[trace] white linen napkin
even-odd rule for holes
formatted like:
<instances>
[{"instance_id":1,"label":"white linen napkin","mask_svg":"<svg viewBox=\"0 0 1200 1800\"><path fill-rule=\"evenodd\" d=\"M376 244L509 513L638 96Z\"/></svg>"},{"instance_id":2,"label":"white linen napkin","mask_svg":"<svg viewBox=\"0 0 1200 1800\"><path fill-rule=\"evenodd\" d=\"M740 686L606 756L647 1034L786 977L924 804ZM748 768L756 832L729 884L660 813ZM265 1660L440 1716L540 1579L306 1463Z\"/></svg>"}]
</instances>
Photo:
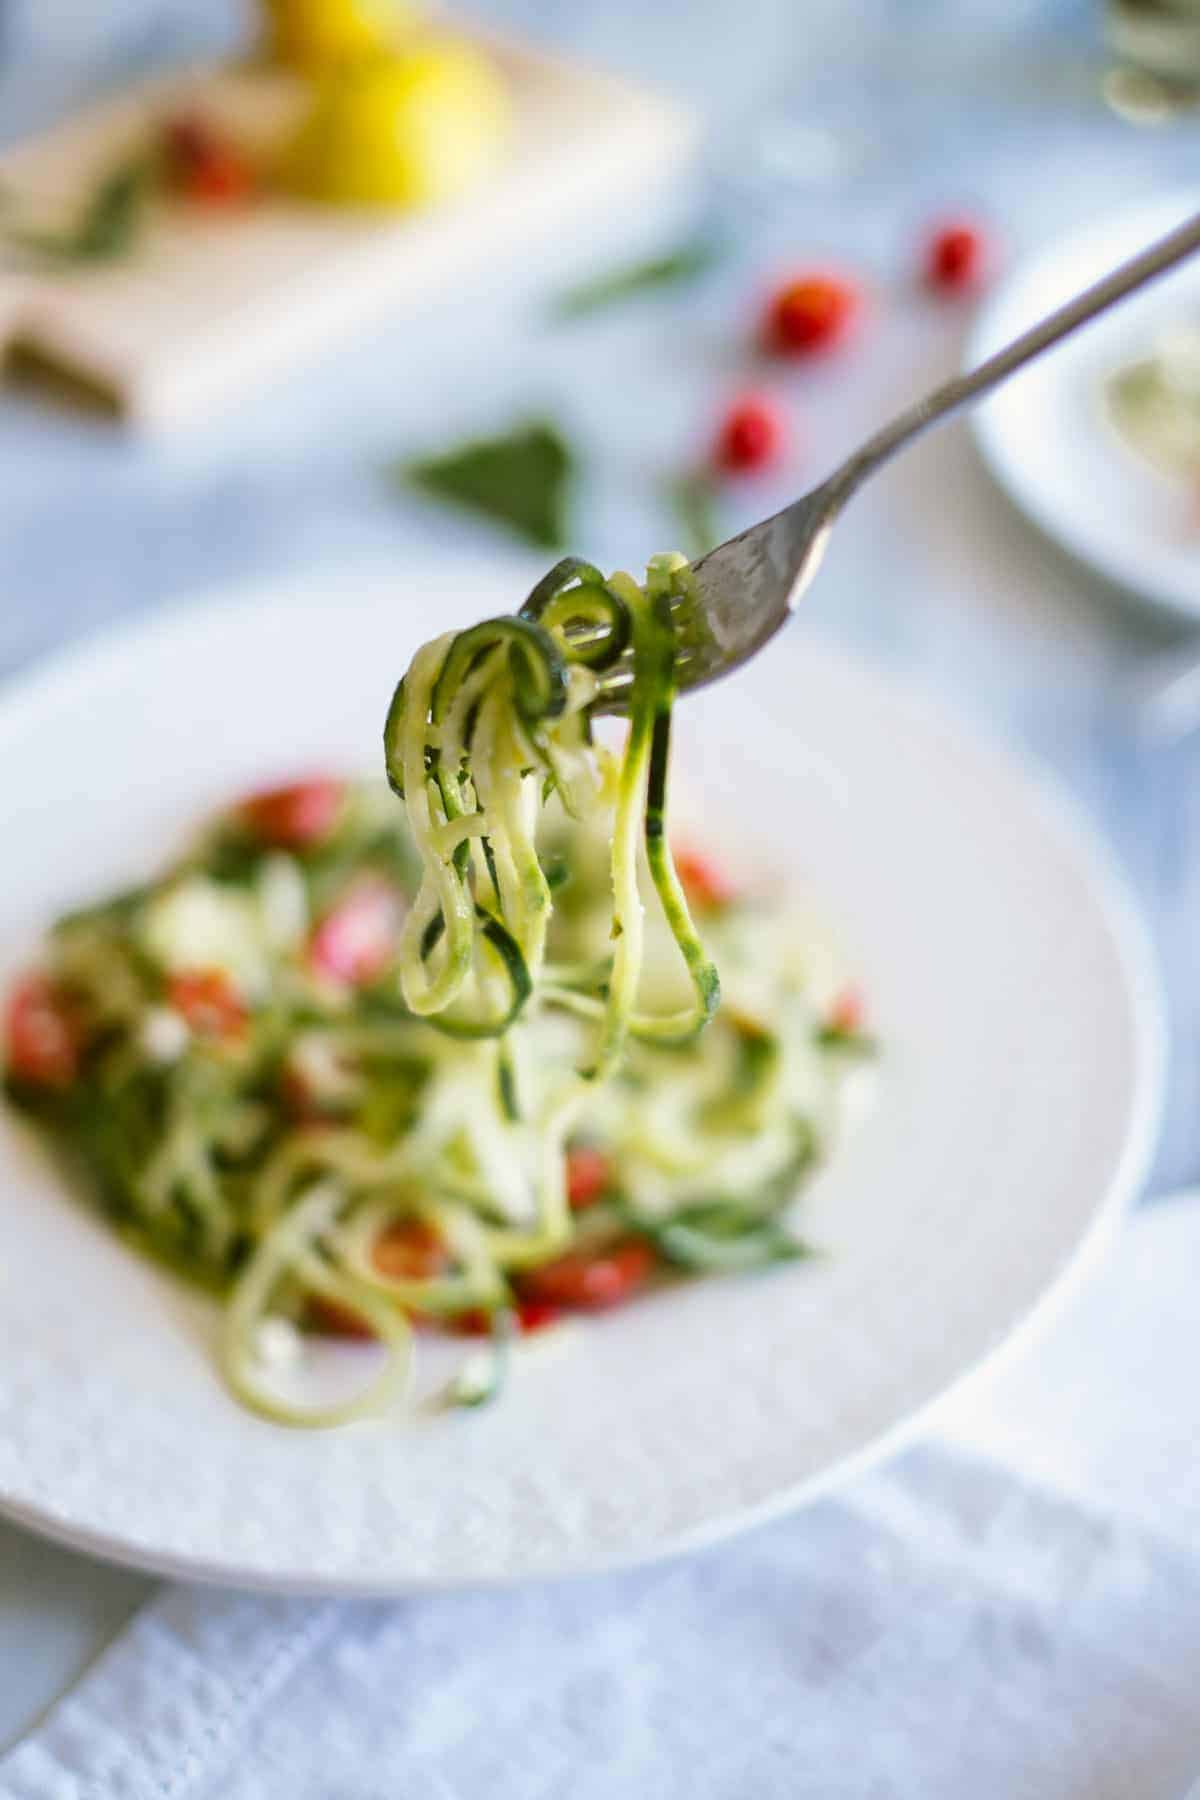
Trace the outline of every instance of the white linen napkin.
<instances>
[{"instance_id":1,"label":"white linen napkin","mask_svg":"<svg viewBox=\"0 0 1200 1800\"><path fill-rule=\"evenodd\" d=\"M1177 1800L1200 1769L1200 1444L1195 1325L1200 1267L1200 1197L1145 1211L1124 1231L1097 1276L1031 1351L944 1409L937 1435L831 1498L725 1545L645 1571L514 1591L428 1597L390 1604L286 1601L175 1587L153 1601L37 1731L0 1762L3 1800L508 1800L653 1796L653 1800L775 1800Z\"/></svg>"}]
</instances>

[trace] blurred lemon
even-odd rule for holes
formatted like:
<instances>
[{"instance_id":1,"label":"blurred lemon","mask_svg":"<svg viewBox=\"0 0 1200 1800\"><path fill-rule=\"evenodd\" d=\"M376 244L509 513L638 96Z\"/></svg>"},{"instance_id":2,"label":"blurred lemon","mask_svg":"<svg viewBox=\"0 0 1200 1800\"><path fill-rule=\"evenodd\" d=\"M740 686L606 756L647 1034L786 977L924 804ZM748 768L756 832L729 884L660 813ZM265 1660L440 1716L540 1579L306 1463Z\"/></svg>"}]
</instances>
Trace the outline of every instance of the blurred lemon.
<instances>
[{"instance_id":1,"label":"blurred lemon","mask_svg":"<svg viewBox=\"0 0 1200 1800\"><path fill-rule=\"evenodd\" d=\"M269 46L275 60L313 70L391 48L419 18L419 9L408 0L264 0Z\"/></svg>"},{"instance_id":2,"label":"blurred lemon","mask_svg":"<svg viewBox=\"0 0 1200 1800\"><path fill-rule=\"evenodd\" d=\"M323 78L312 108L286 153L280 173L285 186L301 197L332 206L406 209L422 207L454 197L482 178L494 163L505 141L509 120L508 94L490 62L466 43L440 40L423 42L404 53L344 66Z\"/></svg>"}]
</instances>

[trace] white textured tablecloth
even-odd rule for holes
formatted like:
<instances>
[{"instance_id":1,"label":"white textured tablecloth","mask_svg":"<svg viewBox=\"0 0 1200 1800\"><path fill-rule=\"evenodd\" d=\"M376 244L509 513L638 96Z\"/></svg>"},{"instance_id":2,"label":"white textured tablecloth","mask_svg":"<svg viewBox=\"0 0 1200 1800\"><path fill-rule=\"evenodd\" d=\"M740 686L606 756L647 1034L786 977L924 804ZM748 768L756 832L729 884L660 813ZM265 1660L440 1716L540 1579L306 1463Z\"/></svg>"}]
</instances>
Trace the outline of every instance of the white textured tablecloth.
<instances>
[{"instance_id":1,"label":"white textured tablecloth","mask_svg":"<svg viewBox=\"0 0 1200 1800\"><path fill-rule=\"evenodd\" d=\"M3 1800L507 1800L653 1798L789 1800L1177 1800L1200 1767L1200 1475L1195 1317L1200 1270L1200 1197L1149 1210L1128 1226L1099 1275L1032 1352L946 1408L938 1437L797 1515L705 1553L642 1572L564 1585L382 1604L282 1601L175 1588L153 1601L35 1733L0 1763Z\"/></svg>"}]
</instances>

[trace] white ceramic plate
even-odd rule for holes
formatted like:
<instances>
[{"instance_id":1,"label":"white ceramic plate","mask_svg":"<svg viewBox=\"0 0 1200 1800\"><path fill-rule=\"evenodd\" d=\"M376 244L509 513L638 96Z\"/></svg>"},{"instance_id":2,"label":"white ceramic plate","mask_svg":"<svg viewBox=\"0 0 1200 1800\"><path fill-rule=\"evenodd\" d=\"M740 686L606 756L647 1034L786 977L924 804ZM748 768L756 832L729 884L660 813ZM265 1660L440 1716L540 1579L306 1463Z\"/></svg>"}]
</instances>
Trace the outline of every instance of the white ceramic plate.
<instances>
[{"instance_id":1,"label":"white ceramic plate","mask_svg":"<svg viewBox=\"0 0 1200 1800\"><path fill-rule=\"evenodd\" d=\"M124 1250L59 1185L18 1122L0 1124L0 1507L53 1536L148 1568L249 1586L366 1593L597 1570L695 1543L801 1501L911 1428L933 1400L998 1349L1061 1285L1140 1179L1159 1102L1159 1017L1154 979L1119 888L1081 832L1025 775L918 699L798 633L746 675L680 708L678 764L718 839L747 844L818 897L867 988L885 1049L875 1112L811 1191L804 1222L829 1255L761 1278L709 1281L579 1326L554 1355L532 1356L495 1409L457 1416L402 1413L327 1434L290 1433L239 1411L213 1372L213 1311ZM247 783L324 763L372 767L391 681L429 631L512 606L514 581L442 568L330 591L276 591L178 612L83 649L11 694L0 712L1 980L30 953L39 926L65 905L154 866L199 812Z\"/></svg>"},{"instance_id":2,"label":"white ceramic plate","mask_svg":"<svg viewBox=\"0 0 1200 1800\"><path fill-rule=\"evenodd\" d=\"M1193 618L1200 617L1200 532L1195 495L1187 483L1157 474L1122 442L1105 416L1102 388L1113 371L1146 355L1163 327L1200 316L1200 259L1193 259L1011 380L975 413L974 424L981 452L1000 483L1027 516L1067 550L1125 589ZM973 366L1035 321L1200 209L1200 193L1166 195L1068 236L1016 268L985 307L968 347L966 366Z\"/></svg>"}]
</instances>

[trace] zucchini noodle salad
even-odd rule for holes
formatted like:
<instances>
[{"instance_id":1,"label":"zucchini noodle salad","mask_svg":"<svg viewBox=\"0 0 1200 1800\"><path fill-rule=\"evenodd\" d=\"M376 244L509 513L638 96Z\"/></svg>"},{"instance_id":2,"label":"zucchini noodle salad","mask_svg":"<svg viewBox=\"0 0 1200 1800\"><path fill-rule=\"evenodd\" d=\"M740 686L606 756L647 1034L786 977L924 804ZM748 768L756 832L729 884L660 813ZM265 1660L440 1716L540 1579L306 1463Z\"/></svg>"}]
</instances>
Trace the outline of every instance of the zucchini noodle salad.
<instances>
[{"instance_id":1,"label":"zucchini noodle salad","mask_svg":"<svg viewBox=\"0 0 1200 1800\"><path fill-rule=\"evenodd\" d=\"M469 1339L444 1401L477 1406L498 1393L522 1337L701 1272L750 1271L805 1254L786 1217L800 1184L834 1142L847 1076L870 1047L857 992L840 980L826 946L779 903L667 831L666 798L677 645L672 609L690 578L682 557L653 560L644 585L567 558L540 583L520 612L440 637L417 652L386 715L386 786L322 776L256 792L219 814L160 878L58 921L42 962L8 994L4 1038L7 1093L40 1125L122 1238L224 1299L219 1364L234 1396L279 1424L331 1426L382 1410L404 1389L417 1332ZM353 1387L330 1398L296 1389L316 1342L332 1336L375 1340L351 1355ZM626 725L616 748L597 740L592 723L617 694Z\"/></svg>"}]
</instances>

